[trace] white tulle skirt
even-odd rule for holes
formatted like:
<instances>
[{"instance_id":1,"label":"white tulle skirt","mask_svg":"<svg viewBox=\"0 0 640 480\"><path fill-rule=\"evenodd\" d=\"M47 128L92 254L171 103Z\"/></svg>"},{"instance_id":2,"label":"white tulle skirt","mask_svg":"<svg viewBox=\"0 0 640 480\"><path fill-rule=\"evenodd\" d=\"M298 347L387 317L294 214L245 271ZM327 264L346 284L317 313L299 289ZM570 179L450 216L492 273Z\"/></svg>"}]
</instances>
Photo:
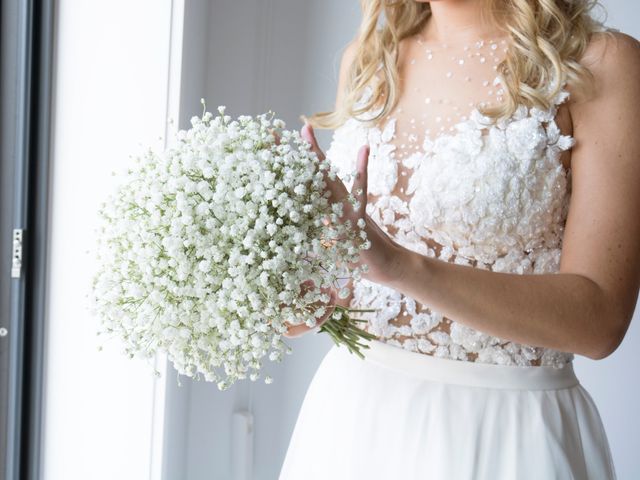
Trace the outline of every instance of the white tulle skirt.
<instances>
[{"instance_id":1,"label":"white tulle skirt","mask_svg":"<svg viewBox=\"0 0 640 480\"><path fill-rule=\"evenodd\" d=\"M278 480L409 480L413 479L534 480L610 480L616 477L608 440L596 405L575 375L572 363L563 368L504 366L445 359L413 352L375 340L364 351L365 361L342 347L333 346L323 359L309 386L299 413Z\"/></svg>"}]
</instances>

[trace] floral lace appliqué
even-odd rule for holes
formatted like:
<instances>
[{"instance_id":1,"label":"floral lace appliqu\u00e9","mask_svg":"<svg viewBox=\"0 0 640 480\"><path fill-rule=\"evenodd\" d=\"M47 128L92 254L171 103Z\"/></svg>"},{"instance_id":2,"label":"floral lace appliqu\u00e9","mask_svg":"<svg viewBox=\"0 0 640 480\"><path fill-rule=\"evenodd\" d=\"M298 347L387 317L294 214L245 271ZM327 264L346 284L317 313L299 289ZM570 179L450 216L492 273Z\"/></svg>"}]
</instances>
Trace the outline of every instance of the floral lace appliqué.
<instances>
[{"instance_id":1,"label":"floral lace appliqu\u00e9","mask_svg":"<svg viewBox=\"0 0 640 480\"><path fill-rule=\"evenodd\" d=\"M369 193L373 199L367 204L367 212L376 223L401 245L418 253L445 261L494 271L521 274L556 273L559 268L562 239L570 195L570 170L566 173L559 159L561 152L574 146L574 138L561 134L554 119L558 105L567 99L568 94L563 88L548 111L520 106L509 119L495 122L473 110L466 121L456 124L453 132L440 135L433 140L425 139L422 150L399 160L395 156L395 146L389 141L395 135L395 120L389 120L383 128L367 127L358 119L351 118L335 131L327 154L341 177L354 171L357 151L365 143L370 144L369 169ZM451 359L506 365L543 365L561 367L573 359L573 353L521 344L491 336L463 325L388 287L363 279L354 284L352 307L375 308L378 312L362 314L369 321L365 328L387 343L413 351ZM410 173L406 191L400 196L395 189L402 168Z\"/></svg>"}]
</instances>

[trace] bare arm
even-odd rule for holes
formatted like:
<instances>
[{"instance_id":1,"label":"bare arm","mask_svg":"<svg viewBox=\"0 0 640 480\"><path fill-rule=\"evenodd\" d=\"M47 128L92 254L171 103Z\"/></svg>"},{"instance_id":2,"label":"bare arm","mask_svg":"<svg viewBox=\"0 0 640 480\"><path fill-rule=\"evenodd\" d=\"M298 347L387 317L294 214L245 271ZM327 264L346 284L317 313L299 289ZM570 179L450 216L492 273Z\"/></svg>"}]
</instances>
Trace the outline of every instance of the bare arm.
<instances>
[{"instance_id":1,"label":"bare arm","mask_svg":"<svg viewBox=\"0 0 640 480\"><path fill-rule=\"evenodd\" d=\"M601 359L615 351L626 333L634 311L640 282L640 136L637 132L637 115L640 109L640 43L625 34L616 34L615 41L599 37L590 44L583 63L594 73L596 90L593 97L579 101L572 97L569 105L576 144L572 152L572 195L564 235L559 273L523 275L489 271L446 262L407 251L398 256L393 275L385 283L420 302L431 306L451 318L483 332L517 342L577 353L595 359Z\"/></svg>"}]
</instances>

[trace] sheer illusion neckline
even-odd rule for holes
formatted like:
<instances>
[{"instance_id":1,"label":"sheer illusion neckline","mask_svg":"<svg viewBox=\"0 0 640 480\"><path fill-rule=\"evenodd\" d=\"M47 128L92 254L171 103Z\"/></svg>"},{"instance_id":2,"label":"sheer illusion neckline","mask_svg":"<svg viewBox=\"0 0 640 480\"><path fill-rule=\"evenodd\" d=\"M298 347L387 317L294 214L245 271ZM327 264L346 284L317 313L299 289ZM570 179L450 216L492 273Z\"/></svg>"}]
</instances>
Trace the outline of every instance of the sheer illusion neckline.
<instances>
[{"instance_id":1,"label":"sheer illusion neckline","mask_svg":"<svg viewBox=\"0 0 640 480\"><path fill-rule=\"evenodd\" d=\"M498 71L498 63L504 61L504 53L512 46L508 36L490 36L492 37L463 40L453 43L415 40L403 50L401 60L402 94L395 106L381 118L375 118L384 107L376 101L364 115L371 121L365 127L373 129L374 137L383 137L386 150L393 149L396 160L423 154L441 141L449 142L472 131L486 136L496 124L504 129L511 120L518 120L524 116L549 117L552 110L554 122L558 102L552 101L548 109L530 107L524 112L518 107L518 114L503 118L493 119L481 113L483 108L503 104L507 89ZM371 101L371 87L366 87L360 100ZM440 51L434 48L449 45Z\"/></svg>"},{"instance_id":2,"label":"sheer illusion neckline","mask_svg":"<svg viewBox=\"0 0 640 480\"><path fill-rule=\"evenodd\" d=\"M469 124L483 132L496 125L496 121L482 114L479 109L479 102L475 102L477 103L471 108L466 117L450 125L449 129L441 131L431 135L426 135L420 149L422 152L426 141L430 144L435 144L441 138L449 138L458 136L462 127ZM390 122L395 122L398 118L393 115L388 115L382 125L374 125L370 127L381 133L385 131L389 126ZM494 85L501 80L497 74L492 81ZM393 142L382 142L389 145L393 145ZM554 108L553 105L550 110Z\"/></svg>"},{"instance_id":3,"label":"sheer illusion neckline","mask_svg":"<svg viewBox=\"0 0 640 480\"><path fill-rule=\"evenodd\" d=\"M435 50L446 49L450 47L458 48L467 46L471 48L472 47L481 48L484 44L506 42L510 39L510 35L493 36L482 38L451 40L444 41L442 40L428 40L416 33L415 40L416 42L423 47Z\"/></svg>"}]
</instances>

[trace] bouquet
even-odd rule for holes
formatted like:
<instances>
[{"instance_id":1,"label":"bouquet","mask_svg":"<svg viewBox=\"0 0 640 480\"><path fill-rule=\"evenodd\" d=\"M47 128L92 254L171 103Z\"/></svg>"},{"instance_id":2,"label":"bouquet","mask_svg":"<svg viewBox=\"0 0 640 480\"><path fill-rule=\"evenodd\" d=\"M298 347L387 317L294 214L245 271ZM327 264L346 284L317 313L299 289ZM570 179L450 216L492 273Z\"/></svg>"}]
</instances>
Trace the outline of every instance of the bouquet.
<instances>
[{"instance_id":1,"label":"bouquet","mask_svg":"<svg viewBox=\"0 0 640 480\"><path fill-rule=\"evenodd\" d=\"M349 219L342 221L344 202L331 200L324 177L337 178L328 160L321 160L297 131L286 130L284 121L274 118L272 112L254 117L243 115L233 120L221 105L215 117L205 109L201 118L193 116L190 129L177 131L175 145L158 154L148 149L127 172L123 181L99 210L98 263L90 295L93 313L100 317L101 333L120 337L129 356L149 359L162 350L180 374L215 382L221 391L247 376L254 382L261 376L262 358L278 361L293 351L281 338L288 324L315 327L317 319L325 314L324 307L309 308L315 302L327 303L330 299L321 289L337 288L339 299L351 295L343 280L359 279L368 265L355 266L361 249L370 248L362 218L354 225ZM318 330L330 334L333 340L362 357L359 347L369 348L363 341L376 337L357 326L353 313L373 310L355 310L336 305L334 313ZM356 206L356 199L349 193L347 201ZM272 383L272 376L265 375L265 383Z\"/></svg>"}]
</instances>

